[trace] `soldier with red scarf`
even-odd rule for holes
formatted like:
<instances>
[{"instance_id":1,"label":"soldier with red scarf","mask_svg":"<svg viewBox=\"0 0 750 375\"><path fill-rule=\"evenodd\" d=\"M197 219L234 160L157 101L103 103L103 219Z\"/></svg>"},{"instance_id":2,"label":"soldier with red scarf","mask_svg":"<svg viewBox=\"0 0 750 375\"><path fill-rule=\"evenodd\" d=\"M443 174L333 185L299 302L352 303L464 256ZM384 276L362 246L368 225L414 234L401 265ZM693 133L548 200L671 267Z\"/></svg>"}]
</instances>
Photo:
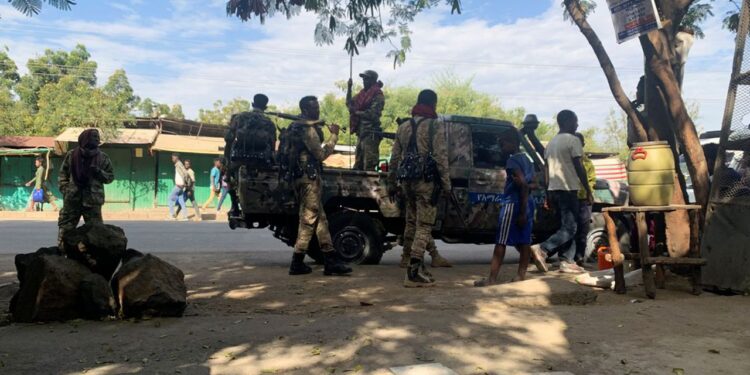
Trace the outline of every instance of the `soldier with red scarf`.
<instances>
[{"instance_id":1,"label":"soldier with red scarf","mask_svg":"<svg viewBox=\"0 0 750 375\"><path fill-rule=\"evenodd\" d=\"M358 135L358 141L356 149L354 170L374 171L378 165L379 157L379 148L382 137L382 132L380 119L385 103L385 99L382 89L383 84L378 79L378 74L371 70L367 70L359 75L363 80L364 88L352 98L351 93L353 81L349 79L348 86L347 104L350 114L350 127L352 134Z\"/></svg>"},{"instance_id":2,"label":"soldier with red scarf","mask_svg":"<svg viewBox=\"0 0 750 375\"><path fill-rule=\"evenodd\" d=\"M93 128L84 130L79 136L77 147L67 153L61 167L59 177L59 186L64 198L64 204L58 219L58 243L61 252L63 248L63 239L68 232L75 229L82 216L85 223L102 223L102 215L101 208L105 200L104 185L112 182L114 178L113 168L110 158L99 149L100 143L99 131Z\"/></svg>"}]
</instances>

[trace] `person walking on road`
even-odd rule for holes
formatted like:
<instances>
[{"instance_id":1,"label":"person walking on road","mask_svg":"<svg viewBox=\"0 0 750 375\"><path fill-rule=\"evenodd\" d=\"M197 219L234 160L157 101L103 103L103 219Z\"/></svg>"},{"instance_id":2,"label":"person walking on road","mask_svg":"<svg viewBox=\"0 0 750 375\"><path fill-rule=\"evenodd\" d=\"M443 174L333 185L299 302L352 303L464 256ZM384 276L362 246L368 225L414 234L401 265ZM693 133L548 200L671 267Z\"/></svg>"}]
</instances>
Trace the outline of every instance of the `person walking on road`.
<instances>
[{"instance_id":1,"label":"person walking on road","mask_svg":"<svg viewBox=\"0 0 750 375\"><path fill-rule=\"evenodd\" d=\"M168 220L176 220L174 208L175 204L180 206L182 213L182 217L178 220L183 221L188 221L187 212L185 205L184 193L186 184L186 179L189 178L186 168L180 159L180 155L175 152L172 156L172 161L175 167L175 176L174 180L175 184L170 194L168 203L169 211Z\"/></svg>"},{"instance_id":2,"label":"person walking on road","mask_svg":"<svg viewBox=\"0 0 750 375\"><path fill-rule=\"evenodd\" d=\"M48 203L52 205L54 211L58 211L59 209L56 203L56 197L51 192L47 184L46 177L46 170L44 166L44 161L42 157L37 157L34 162L35 164L35 177L24 185L28 186L34 186L28 202L27 211L33 211L35 203ZM40 189L42 190L43 198L43 202L34 202L33 196L35 191Z\"/></svg>"},{"instance_id":3,"label":"person walking on road","mask_svg":"<svg viewBox=\"0 0 750 375\"><path fill-rule=\"evenodd\" d=\"M216 199L220 198L221 194L221 173L222 163L220 158L214 158L214 164L210 172L210 196L205 202L202 207L203 210L207 209L208 205ZM217 205L217 211L219 206Z\"/></svg>"},{"instance_id":4,"label":"person walking on road","mask_svg":"<svg viewBox=\"0 0 750 375\"><path fill-rule=\"evenodd\" d=\"M197 203L195 199L195 173L192 167L191 161L186 159L184 162L184 166L186 170L187 174L187 178L185 180L185 188L183 192L183 199L185 203L186 207L189 200L190 201L195 212L195 221L201 221L202 219L201 214ZM178 206L176 211L176 215L178 216L182 208Z\"/></svg>"},{"instance_id":5,"label":"person walking on road","mask_svg":"<svg viewBox=\"0 0 750 375\"><path fill-rule=\"evenodd\" d=\"M592 193L582 161L583 149L580 141L575 135L578 125L578 117L573 111L563 110L556 115L560 131L549 143L546 149L545 160L546 160L545 179L547 183L547 198L548 204L558 211L561 219L561 228L544 242L531 247L534 263L541 272L548 272L546 258L557 252L560 260L560 272L567 273L580 273L584 270L574 262L575 251L575 238L577 230L577 218L579 211L578 190L586 189L586 202L593 203Z\"/></svg>"}]
</instances>

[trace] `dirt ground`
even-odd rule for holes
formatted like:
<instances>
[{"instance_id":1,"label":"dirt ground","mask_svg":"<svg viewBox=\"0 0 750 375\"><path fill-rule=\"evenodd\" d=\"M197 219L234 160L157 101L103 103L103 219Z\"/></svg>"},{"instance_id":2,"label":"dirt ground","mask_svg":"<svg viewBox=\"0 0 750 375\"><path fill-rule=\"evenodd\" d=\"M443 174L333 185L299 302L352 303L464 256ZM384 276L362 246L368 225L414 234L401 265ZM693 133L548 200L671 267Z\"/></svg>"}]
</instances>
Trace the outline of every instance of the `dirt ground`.
<instances>
[{"instance_id":1,"label":"dirt ground","mask_svg":"<svg viewBox=\"0 0 750 375\"><path fill-rule=\"evenodd\" d=\"M531 273L532 280L482 289L472 288L471 281L485 274L486 266L480 265L434 270L439 286L427 289L406 289L401 286L403 271L394 266L359 266L352 277L324 278L318 265L312 275L289 278L283 266L255 266L241 253L215 255L164 254L163 258L185 270L190 303L184 318L95 322L85 321L39 324L4 324L0 329L0 374L111 374L134 373L199 374L390 374L389 367L439 362L460 374L520 374L559 371L581 374L750 374L750 297L704 294L697 297L689 294L686 280L671 275L666 290L658 291L656 300L645 299L641 288L634 288L625 296L578 286L556 272L547 276ZM12 256L0 256L0 306L6 307L16 285ZM504 279L510 279L515 265L504 268Z\"/></svg>"}]
</instances>

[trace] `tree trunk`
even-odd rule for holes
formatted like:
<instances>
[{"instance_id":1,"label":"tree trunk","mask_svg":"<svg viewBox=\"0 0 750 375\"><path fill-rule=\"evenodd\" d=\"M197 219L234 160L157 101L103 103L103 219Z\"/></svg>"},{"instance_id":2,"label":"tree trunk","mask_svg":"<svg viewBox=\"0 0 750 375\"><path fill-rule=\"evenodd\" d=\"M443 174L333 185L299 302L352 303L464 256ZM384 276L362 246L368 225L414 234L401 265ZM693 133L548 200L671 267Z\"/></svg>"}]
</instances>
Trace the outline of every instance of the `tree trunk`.
<instances>
[{"instance_id":1,"label":"tree trunk","mask_svg":"<svg viewBox=\"0 0 750 375\"><path fill-rule=\"evenodd\" d=\"M644 37L640 38L647 65L656 78L658 86L663 94L672 122L677 139L682 146L690 174L692 179L696 202L706 209L709 195L709 182L707 165L695 126L687 111L679 86L670 62L670 50L666 35L661 31L653 31Z\"/></svg>"},{"instance_id":2,"label":"tree trunk","mask_svg":"<svg viewBox=\"0 0 750 375\"><path fill-rule=\"evenodd\" d=\"M648 138L641 116L624 91L616 71L612 62L598 36L586 19L585 15L578 0L565 0L564 4L571 18L585 37L592 48L608 81L609 86L616 101L632 122L637 135L640 141L646 141Z\"/></svg>"}]
</instances>

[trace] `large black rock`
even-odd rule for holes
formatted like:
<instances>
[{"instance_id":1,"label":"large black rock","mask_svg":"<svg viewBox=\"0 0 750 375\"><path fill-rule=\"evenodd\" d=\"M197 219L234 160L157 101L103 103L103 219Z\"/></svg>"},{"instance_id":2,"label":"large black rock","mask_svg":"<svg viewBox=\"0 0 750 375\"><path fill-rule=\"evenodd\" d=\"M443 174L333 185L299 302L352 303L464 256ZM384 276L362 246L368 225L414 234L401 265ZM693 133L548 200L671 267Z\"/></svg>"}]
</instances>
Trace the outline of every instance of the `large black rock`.
<instances>
[{"instance_id":1,"label":"large black rock","mask_svg":"<svg viewBox=\"0 0 750 375\"><path fill-rule=\"evenodd\" d=\"M91 273L84 277L79 285L79 299L82 316L87 319L101 319L115 314L115 300L108 281L98 274Z\"/></svg>"},{"instance_id":2,"label":"large black rock","mask_svg":"<svg viewBox=\"0 0 750 375\"><path fill-rule=\"evenodd\" d=\"M15 257L15 264L17 272L17 276L20 284L22 283L28 267L32 262L34 260L40 256L45 255L58 255L59 253L58 247L49 247L45 248L39 248L36 252L32 253L22 254L17 254Z\"/></svg>"},{"instance_id":3,"label":"large black rock","mask_svg":"<svg viewBox=\"0 0 750 375\"><path fill-rule=\"evenodd\" d=\"M142 256L136 251L128 250L128 261L124 262L112 279L112 289L115 294L119 310L119 315L123 317L164 316L181 316L186 308L187 290L184 281L184 274L180 269L150 254Z\"/></svg>"},{"instance_id":4,"label":"large black rock","mask_svg":"<svg viewBox=\"0 0 750 375\"><path fill-rule=\"evenodd\" d=\"M29 264L24 266L23 277L21 281L21 288L14 297L11 306L11 313L14 321L21 322L46 321L62 321L78 318L82 315L79 303L79 287L83 279L92 273L89 269L78 262L61 256L53 255L40 255L33 258Z\"/></svg>"},{"instance_id":5,"label":"large black rock","mask_svg":"<svg viewBox=\"0 0 750 375\"><path fill-rule=\"evenodd\" d=\"M110 280L114 272L117 268L126 250L127 244L127 239L123 230L117 226L105 224L86 224L68 233L64 239L65 254L70 258L78 261L85 265L94 272L103 276L106 280Z\"/></svg>"}]
</instances>

